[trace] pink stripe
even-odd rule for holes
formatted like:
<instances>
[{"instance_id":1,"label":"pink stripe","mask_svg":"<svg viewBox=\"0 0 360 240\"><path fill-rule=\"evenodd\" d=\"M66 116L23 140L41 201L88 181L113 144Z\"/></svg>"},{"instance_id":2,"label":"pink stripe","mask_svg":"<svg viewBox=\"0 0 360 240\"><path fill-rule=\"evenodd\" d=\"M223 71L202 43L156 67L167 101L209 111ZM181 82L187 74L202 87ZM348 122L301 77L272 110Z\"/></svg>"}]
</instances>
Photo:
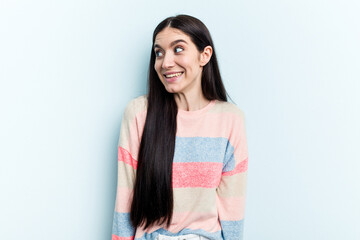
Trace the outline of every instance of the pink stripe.
<instances>
[{"instance_id":1,"label":"pink stripe","mask_svg":"<svg viewBox=\"0 0 360 240\"><path fill-rule=\"evenodd\" d=\"M173 162L173 178L172 180L173 188L195 187L214 188L219 185L221 178L221 173L223 165L222 163L204 162Z\"/></svg>"},{"instance_id":2,"label":"pink stripe","mask_svg":"<svg viewBox=\"0 0 360 240\"><path fill-rule=\"evenodd\" d=\"M246 159L242 161L238 164L237 165L233 170L228 172L225 172L221 175L226 176L231 176L238 173L245 172L247 171L248 167L248 158L246 158Z\"/></svg>"},{"instance_id":3,"label":"pink stripe","mask_svg":"<svg viewBox=\"0 0 360 240\"><path fill-rule=\"evenodd\" d=\"M206 116L212 119L209 121L201 121L197 122L185 120L178 116L177 120L180 123L177 130L177 135L180 137L194 137L198 136L207 137L227 137L234 138L238 135L243 138L244 131L242 131L245 125L243 118L238 115L232 113L224 112L219 113L210 113ZM224 126L232 126L235 128L226 127ZM231 144L234 145L233 143L231 140ZM213 127L218 126L220 127Z\"/></svg>"},{"instance_id":4,"label":"pink stripe","mask_svg":"<svg viewBox=\"0 0 360 240\"><path fill-rule=\"evenodd\" d=\"M119 146L118 149L118 161L122 161L131 166L135 169L137 169L137 162L131 155L127 150Z\"/></svg>"},{"instance_id":5,"label":"pink stripe","mask_svg":"<svg viewBox=\"0 0 360 240\"><path fill-rule=\"evenodd\" d=\"M116 200L115 209L116 212L126 213L130 212L131 205L133 194L133 190L131 190L127 188L122 187L118 187L117 190Z\"/></svg>"},{"instance_id":6,"label":"pink stripe","mask_svg":"<svg viewBox=\"0 0 360 240\"><path fill-rule=\"evenodd\" d=\"M240 220L244 218L245 203L245 199L246 200L244 196L240 197L236 197L220 198L217 194L216 200L217 208L219 212L219 216L220 220L232 221L236 221Z\"/></svg>"},{"instance_id":7,"label":"pink stripe","mask_svg":"<svg viewBox=\"0 0 360 240\"><path fill-rule=\"evenodd\" d=\"M112 240L134 240L134 236L130 237L121 237L114 234L112 234Z\"/></svg>"}]
</instances>

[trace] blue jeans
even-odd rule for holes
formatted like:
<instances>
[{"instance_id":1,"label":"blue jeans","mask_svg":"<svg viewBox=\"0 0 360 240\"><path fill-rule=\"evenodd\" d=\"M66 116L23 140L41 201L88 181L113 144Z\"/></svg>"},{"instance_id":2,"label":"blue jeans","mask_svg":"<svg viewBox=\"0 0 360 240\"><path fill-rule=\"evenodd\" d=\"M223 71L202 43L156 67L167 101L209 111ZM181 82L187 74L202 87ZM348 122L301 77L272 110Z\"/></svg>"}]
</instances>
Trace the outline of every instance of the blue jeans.
<instances>
[{"instance_id":1,"label":"blue jeans","mask_svg":"<svg viewBox=\"0 0 360 240\"><path fill-rule=\"evenodd\" d=\"M160 234L159 234L156 239L157 240L208 240L208 238L195 234L188 234L176 236L168 236Z\"/></svg>"}]
</instances>

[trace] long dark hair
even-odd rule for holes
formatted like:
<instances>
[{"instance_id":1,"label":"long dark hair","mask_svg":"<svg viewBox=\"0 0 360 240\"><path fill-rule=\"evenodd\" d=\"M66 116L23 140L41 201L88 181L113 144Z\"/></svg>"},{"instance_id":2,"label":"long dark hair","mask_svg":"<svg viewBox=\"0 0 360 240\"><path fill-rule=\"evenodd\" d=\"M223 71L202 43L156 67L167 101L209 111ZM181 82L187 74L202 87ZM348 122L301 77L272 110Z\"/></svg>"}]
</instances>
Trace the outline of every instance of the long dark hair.
<instances>
[{"instance_id":1,"label":"long dark hair","mask_svg":"<svg viewBox=\"0 0 360 240\"><path fill-rule=\"evenodd\" d=\"M203 68L201 86L204 96L209 100L217 99L223 101L227 101L227 94L221 78L214 47L210 34L206 26L197 18L187 15L178 15L173 17L169 17L163 20L155 29L153 33L151 54L149 66L148 77L147 113L139 150L136 177L133 198L131 206L130 218L134 227L142 226L146 228L154 224L162 224L166 222L168 228L170 225L173 213L172 166L175 146L176 130L177 125L176 121L178 109L173 94L167 91L158 76L154 68L155 61L154 42L157 34L167 27L176 28L188 35L197 48L199 52L202 52L206 46L211 46L213 50L210 61Z\"/></svg>"}]
</instances>

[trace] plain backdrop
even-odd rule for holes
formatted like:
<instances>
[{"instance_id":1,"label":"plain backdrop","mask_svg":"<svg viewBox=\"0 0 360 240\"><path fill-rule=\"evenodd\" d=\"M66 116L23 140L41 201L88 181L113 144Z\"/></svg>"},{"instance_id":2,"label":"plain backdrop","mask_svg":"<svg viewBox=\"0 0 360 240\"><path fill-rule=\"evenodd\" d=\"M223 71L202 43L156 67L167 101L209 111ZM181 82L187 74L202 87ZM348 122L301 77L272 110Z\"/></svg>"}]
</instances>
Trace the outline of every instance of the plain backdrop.
<instances>
[{"instance_id":1,"label":"plain backdrop","mask_svg":"<svg viewBox=\"0 0 360 240\"><path fill-rule=\"evenodd\" d=\"M146 78L151 47L152 30L166 17L182 13L195 16L206 24L212 35L225 86L231 98L245 114L249 154L249 161L244 240L360 240L360 127L360 44L360 3L356 0L294 0L216 1L212 0L182 1L46 0L0 0L0 188L0 239L104 240L111 239L111 233L117 175L117 144L123 110L130 99L146 93Z\"/></svg>"}]
</instances>

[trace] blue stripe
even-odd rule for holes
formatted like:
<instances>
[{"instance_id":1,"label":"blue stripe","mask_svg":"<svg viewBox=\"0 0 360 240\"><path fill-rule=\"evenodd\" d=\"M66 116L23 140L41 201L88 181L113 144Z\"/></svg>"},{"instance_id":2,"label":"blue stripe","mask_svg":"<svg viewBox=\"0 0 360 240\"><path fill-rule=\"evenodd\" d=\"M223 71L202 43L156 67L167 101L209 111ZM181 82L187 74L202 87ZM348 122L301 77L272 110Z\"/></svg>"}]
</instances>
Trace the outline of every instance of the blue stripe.
<instances>
[{"instance_id":1,"label":"blue stripe","mask_svg":"<svg viewBox=\"0 0 360 240\"><path fill-rule=\"evenodd\" d=\"M243 240L243 239L244 220L244 219L237 221L220 221L222 229L223 237L224 240Z\"/></svg>"},{"instance_id":2,"label":"blue stripe","mask_svg":"<svg viewBox=\"0 0 360 240\"><path fill-rule=\"evenodd\" d=\"M224 167L223 171L232 171L235 167L235 160L233 156L234 148L230 143L227 138L217 137L180 137L176 136L175 149L174 157L173 162L212 162L223 163Z\"/></svg>"},{"instance_id":3,"label":"blue stripe","mask_svg":"<svg viewBox=\"0 0 360 240\"><path fill-rule=\"evenodd\" d=\"M130 214L128 213L119 213L115 211L114 212L113 225L112 230L112 234L123 237L127 237L134 236L135 231L130 221Z\"/></svg>"},{"instance_id":4,"label":"blue stripe","mask_svg":"<svg viewBox=\"0 0 360 240\"><path fill-rule=\"evenodd\" d=\"M227 172L233 170L235 167L234 149L234 148L230 143L228 140L225 153L223 169L222 170L223 172Z\"/></svg>"}]
</instances>

